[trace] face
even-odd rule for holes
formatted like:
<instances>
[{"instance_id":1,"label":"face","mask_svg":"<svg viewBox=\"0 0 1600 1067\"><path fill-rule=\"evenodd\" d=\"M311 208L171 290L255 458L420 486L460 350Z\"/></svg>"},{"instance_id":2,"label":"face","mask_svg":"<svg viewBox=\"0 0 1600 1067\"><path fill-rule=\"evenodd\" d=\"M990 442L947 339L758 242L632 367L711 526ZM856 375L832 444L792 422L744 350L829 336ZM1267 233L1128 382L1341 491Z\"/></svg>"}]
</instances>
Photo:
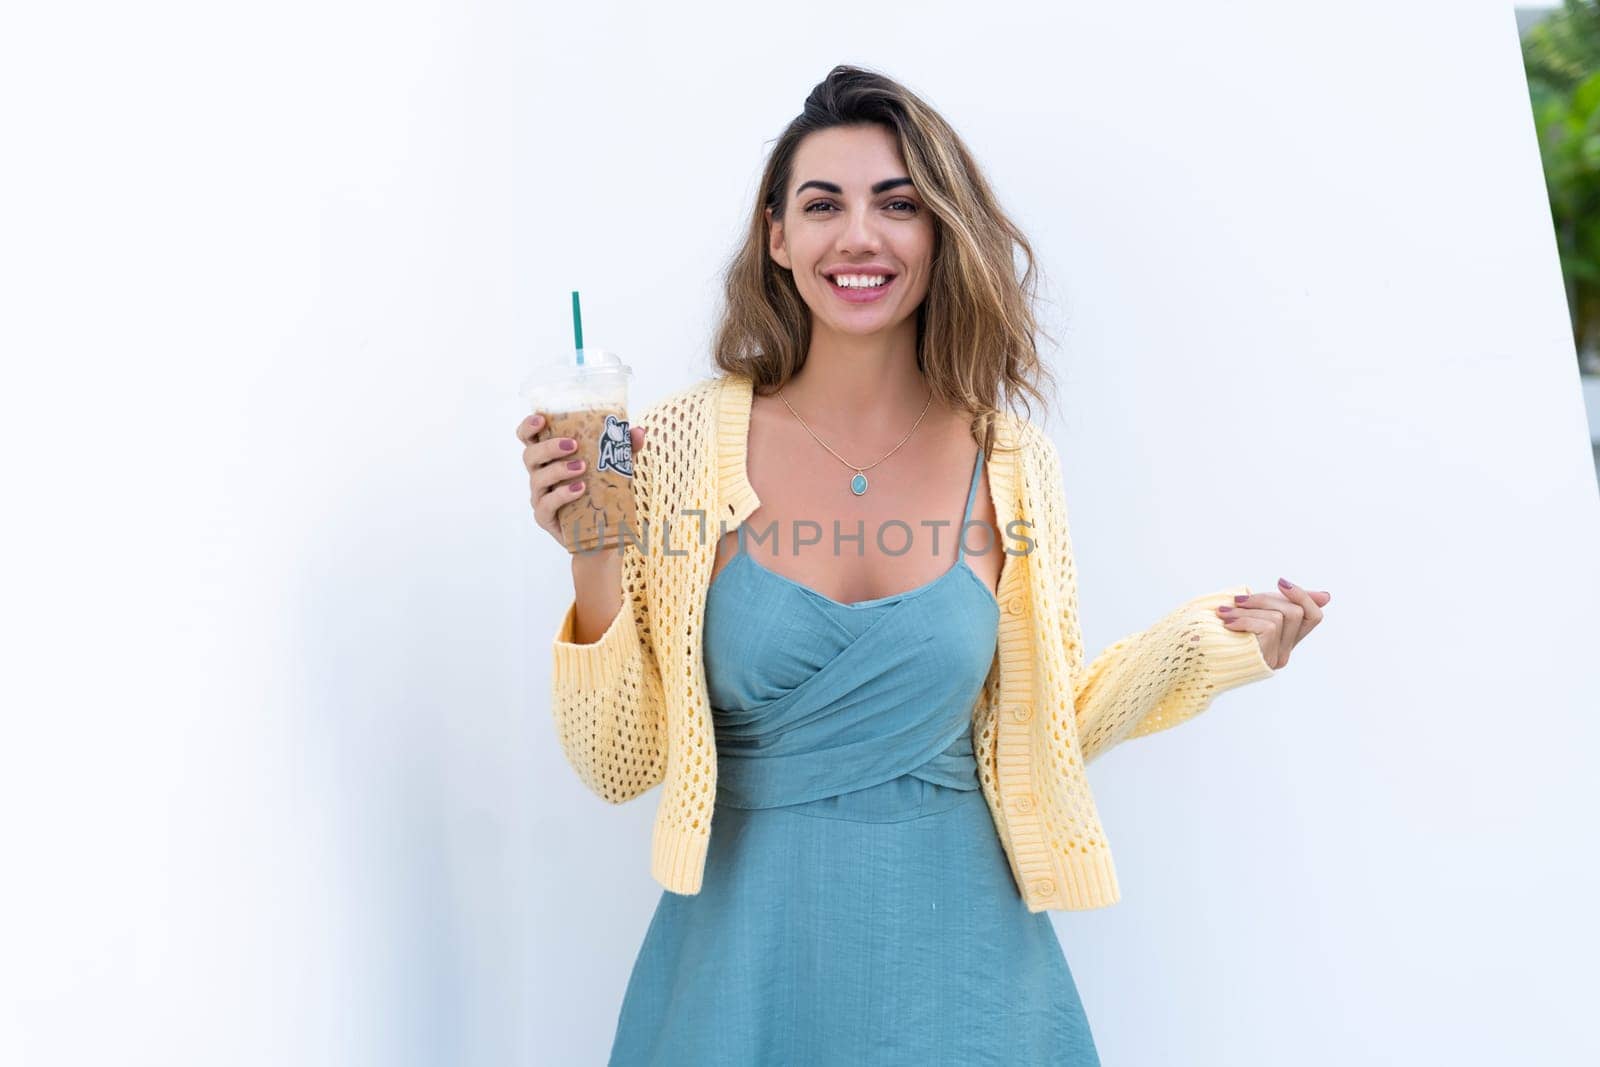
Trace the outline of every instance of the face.
<instances>
[{"instance_id":1,"label":"face","mask_svg":"<svg viewBox=\"0 0 1600 1067\"><path fill-rule=\"evenodd\" d=\"M874 125L825 129L806 136L798 147L781 218L768 211L769 250L775 262L792 272L798 292L813 313L813 328L860 336L888 332L910 319L927 294L934 242L934 219L909 178L894 135L886 128ZM835 279L840 276L853 287L841 287Z\"/></svg>"}]
</instances>

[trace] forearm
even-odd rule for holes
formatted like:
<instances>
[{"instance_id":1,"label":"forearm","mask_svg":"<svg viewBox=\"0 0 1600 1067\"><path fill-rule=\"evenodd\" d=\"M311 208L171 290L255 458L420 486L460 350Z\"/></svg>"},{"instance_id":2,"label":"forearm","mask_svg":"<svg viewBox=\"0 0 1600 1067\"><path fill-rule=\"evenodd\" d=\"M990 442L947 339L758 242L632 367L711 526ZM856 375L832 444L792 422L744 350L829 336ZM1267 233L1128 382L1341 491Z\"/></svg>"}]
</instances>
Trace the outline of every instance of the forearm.
<instances>
[{"instance_id":1,"label":"forearm","mask_svg":"<svg viewBox=\"0 0 1600 1067\"><path fill-rule=\"evenodd\" d=\"M1075 698L1080 743L1086 763L1123 741L1168 729L1203 712L1220 693L1272 675L1254 635L1228 630L1210 608L1248 587L1236 586L1189 601L1146 630L1115 642L1088 666Z\"/></svg>"},{"instance_id":2,"label":"forearm","mask_svg":"<svg viewBox=\"0 0 1600 1067\"><path fill-rule=\"evenodd\" d=\"M592 644L603 635L622 607L621 548L573 554L571 568L574 586L575 617L571 641L578 644Z\"/></svg>"}]
</instances>

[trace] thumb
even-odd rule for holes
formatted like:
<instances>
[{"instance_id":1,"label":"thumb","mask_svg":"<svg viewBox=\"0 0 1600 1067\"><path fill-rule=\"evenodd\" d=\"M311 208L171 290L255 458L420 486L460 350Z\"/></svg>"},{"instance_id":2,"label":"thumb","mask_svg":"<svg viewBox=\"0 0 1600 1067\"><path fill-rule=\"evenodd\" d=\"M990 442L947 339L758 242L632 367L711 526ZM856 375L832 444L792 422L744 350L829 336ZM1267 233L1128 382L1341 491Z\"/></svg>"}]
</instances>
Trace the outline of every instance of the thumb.
<instances>
[{"instance_id":1,"label":"thumb","mask_svg":"<svg viewBox=\"0 0 1600 1067\"><path fill-rule=\"evenodd\" d=\"M633 427L629 430L632 436L632 450L637 451L643 447L646 431L644 427Z\"/></svg>"}]
</instances>

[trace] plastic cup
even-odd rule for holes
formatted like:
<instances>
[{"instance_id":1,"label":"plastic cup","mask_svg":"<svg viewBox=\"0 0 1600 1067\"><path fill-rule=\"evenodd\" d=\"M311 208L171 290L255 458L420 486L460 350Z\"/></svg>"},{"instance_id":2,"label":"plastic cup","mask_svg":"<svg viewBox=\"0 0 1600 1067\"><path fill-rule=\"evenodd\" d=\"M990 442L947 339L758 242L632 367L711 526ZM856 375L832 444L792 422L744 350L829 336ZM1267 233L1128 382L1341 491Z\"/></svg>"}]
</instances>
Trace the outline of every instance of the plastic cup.
<instances>
[{"instance_id":1,"label":"plastic cup","mask_svg":"<svg viewBox=\"0 0 1600 1067\"><path fill-rule=\"evenodd\" d=\"M533 437L537 442L553 437L573 437L578 447L565 457L584 459L586 468L574 476L585 481L583 491L560 505L556 515L565 545L571 554L620 546L625 527L632 539L640 538L633 489L633 461L627 405L631 369L614 353L599 349L584 349L580 365L575 356L540 368L522 384L522 394L532 412L545 416L544 426ZM553 491L570 496L562 482Z\"/></svg>"}]
</instances>

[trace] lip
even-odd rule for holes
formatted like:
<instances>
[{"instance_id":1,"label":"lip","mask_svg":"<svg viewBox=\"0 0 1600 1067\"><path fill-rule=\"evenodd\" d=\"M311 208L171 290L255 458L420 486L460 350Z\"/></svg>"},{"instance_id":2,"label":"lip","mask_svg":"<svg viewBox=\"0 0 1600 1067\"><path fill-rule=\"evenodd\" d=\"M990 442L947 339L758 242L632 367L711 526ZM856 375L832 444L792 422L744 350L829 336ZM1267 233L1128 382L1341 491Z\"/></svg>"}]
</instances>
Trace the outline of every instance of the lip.
<instances>
[{"instance_id":1,"label":"lip","mask_svg":"<svg viewBox=\"0 0 1600 1067\"><path fill-rule=\"evenodd\" d=\"M838 286L829 278L827 287L840 299L845 302L859 304L875 302L882 299L890 288L899 281L899 276L891 276L882 284L873 288L859 289L849 289ZM845 274L859 273L866 274L875 274L879 272L846 270L838 272Z\"/></svg>"},{"instance_id":2,"label":"lip","mask_svg":"<svg viewBox=\"0 0 1600 1067\"><path fill-rule=\"evenodd\" d=\"M896 273L883 265L875 264L865 264L859 265L841 264L821 271L825 276L830 277L841 274L854 274L875 276L892 275Z\"/></svg>"}]
</instances>

